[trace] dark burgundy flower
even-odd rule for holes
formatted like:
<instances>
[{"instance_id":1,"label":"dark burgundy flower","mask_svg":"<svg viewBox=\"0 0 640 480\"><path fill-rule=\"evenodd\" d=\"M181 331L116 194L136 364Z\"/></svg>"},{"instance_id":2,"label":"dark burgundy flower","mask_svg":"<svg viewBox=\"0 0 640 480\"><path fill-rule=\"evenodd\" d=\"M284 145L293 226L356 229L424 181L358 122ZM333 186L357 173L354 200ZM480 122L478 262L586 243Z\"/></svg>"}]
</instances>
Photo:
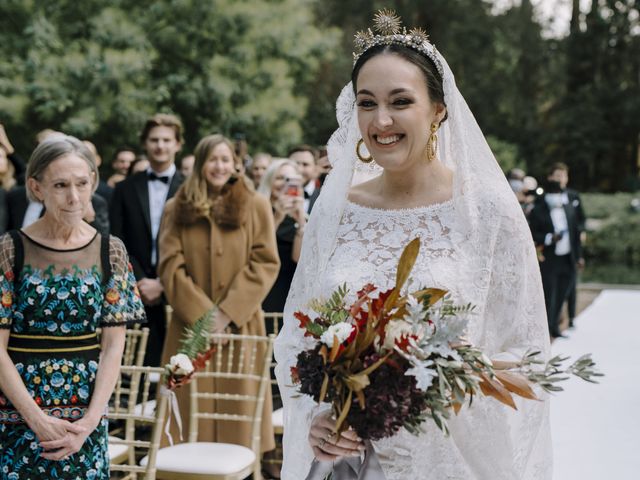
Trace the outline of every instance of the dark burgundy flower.
<instances>
[{"instance_id":1,"label":"dark burgundy flower","mask_svg":"<svg viewBox=\"0 0 640 480\"><path fill-rule=\"evenodd\" d=\"M363 390L366 401L365 410L361 409L358 403L354 402L347 417L347 422L357 433L362 439L376 440L392 436L408 422L414 423L423 413L427 407L426 399L424 393L417 388L415 377L405 375L408 365L404 359L396 357L393 362L385 363L369 375L370 385ZM380 354L374 353L365 358L365 366L371 365L380 358Z\"/></svg>"}]
</instances>

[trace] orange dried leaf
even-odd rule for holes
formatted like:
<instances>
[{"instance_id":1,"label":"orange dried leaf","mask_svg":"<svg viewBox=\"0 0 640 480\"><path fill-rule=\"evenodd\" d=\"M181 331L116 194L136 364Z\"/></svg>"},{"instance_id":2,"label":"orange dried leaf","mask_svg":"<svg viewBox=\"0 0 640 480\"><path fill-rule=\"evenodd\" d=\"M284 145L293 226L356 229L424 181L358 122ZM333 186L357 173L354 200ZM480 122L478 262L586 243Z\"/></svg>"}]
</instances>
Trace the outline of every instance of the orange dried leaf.
<instances>
[{"instance_id":1,"label":"orange dried leaf","mask_svg":"<svg viewBox=\"0 0 640 480\"><path fill-rule=\"evenodd\" d=\"M462 408L462 404L458 402L454 402L453 404L452 402L452 407L454 411L455 414L457 415L461 409Z\"/></svg>"},{"instance_id":2,"label":"orange dried leaf","mask_svg":"<svg viewBox=\"0 0 640 480\"><path fill-rule=\"evenodd\" d=\"M441 289L433 288L427 288L429 289L424 289L414 292L412 295L421 301L425 296L429 297L428 305L431 306L444 297L449 291Z\"/></svg>"},{"instance_id":3,"label":"orange dried leaf","mask_svg":"<svg viewBox=\"0 0 640 480\"><path fill-rule=\"evenodd\" d=\"M512 372L500 371L496 371L495 374L498 379L509 391L527 399L538 400L538 398L535 394L530 384L527 379L520 375Z\"/></svg>"},{"instance_id":4,"label":"orange dried leaf","mask_svg":"<svg viewBox=\"0 0 640 480\"><path fill-rule=\"evenodd\" d=\"M397 270L395 291L399 292L406 282L412 270L418 255L420 247L420 239L415 237L404 249L401 255Z\"/></svg>"},{"instance_id":5,"label":"orange dried leaf","mask_svg":"<svg viewBox=\"0 0 640 480\"><path fill-rule=\"evenodd\" d=\"M338 418L336 422L336 431L342 432L342 426L350 410L352 401L353 392L350 390L344 405L343 405Z\"/></svg>"},{"instance_id":6,"label":"orange dried leaf","mask_svg":"<svg viewBox=\"0 0 640 480\"><path fill-rule=\"evenodd\" d=\"M361 374L352 375L348 376L345 381L346 385L352 390L356 392L360 392L370 384L370 381L368 375L360 373Z\"/></svg>"},{"instance_id":7,"label":"orange dried leaf","mask_svg":"<svg viewBox=\"0 0 640 480\"><path fill-rule=\"evenodd\" d=\"M327 394L329 379L328 375L325 373L319 397L319 403L322 403Z\"/></svg>"},{"instance_id":8,"label":"orange dried leaf","mask_svg":"<svg viewBox=\"0 0 640 480\"><path fill-rule=\"evenodd\" d=\"M337 335L334 334L332 347L331 350L330 354L329 359L330 362L334 362L339 352L340 348L340 343L338 339Z\"/></svg>"},{"instance_id":9,"label":"orange dried leaf","mask_svg":"<svg viewBox=\"0 0 640 480\"><path fill-rule=\"evenodd\" d=\"M496 399L502 403L511 407L516 410L517 410L514 399L508 390L499 382L489 377L481 371L480 376L482 380L479 385L483 394L487 396L490 396Z\"/></svg>"}]
</instances>

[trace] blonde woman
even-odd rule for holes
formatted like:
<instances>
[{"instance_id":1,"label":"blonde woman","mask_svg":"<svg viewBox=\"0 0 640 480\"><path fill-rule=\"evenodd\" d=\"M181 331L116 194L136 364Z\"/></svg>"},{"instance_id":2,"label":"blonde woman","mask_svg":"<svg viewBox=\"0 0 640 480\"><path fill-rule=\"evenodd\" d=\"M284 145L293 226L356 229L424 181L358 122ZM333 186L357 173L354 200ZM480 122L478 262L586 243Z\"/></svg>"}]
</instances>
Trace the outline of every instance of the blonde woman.
<instances>
[{"instance_id":1,"label":"blonde woman","mask_svg":"<svg viewBox=\"0 0 640 480\"><path fill-rule=\"evenodd\" d=\"M266 335L261 303L274 281L279 267L272 215L268 200L253 191L240 171L240 159L234 154L233 144L222 135L211 135L202 139L196 147L194 171L177 192L175 198L167 203L159 237L160 260L158 270L168 300L174 311L167 335L163 352L163 365L178 349L179 341L186 326L191 325L215 305L219 307L214 323L214 332L232 331L240 334ZM199 427L199 440L232 443L251 447L251 426L230 422L217 422L205 421ZM271 417L271 395L265 399L262 427L262 451L274 450L275 446ZM210 385L211 391L226 391L236 389L235 393L252 393L253 384L221 382ZM181 415L186 419L189 414L188 389L178 389L177 394ZM186 430L182 438L189 437Z\"/></svg>"}]
</instances>

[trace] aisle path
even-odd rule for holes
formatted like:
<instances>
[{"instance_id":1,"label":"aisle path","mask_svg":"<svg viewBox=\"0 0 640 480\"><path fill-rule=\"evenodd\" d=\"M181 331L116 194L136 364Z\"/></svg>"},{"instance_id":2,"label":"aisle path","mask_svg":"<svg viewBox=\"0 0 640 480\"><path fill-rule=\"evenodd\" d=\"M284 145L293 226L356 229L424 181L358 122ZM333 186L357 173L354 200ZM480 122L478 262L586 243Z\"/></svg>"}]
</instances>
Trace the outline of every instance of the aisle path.
<instances>
[{"instance_id":1,"label":"aisle path","mask_svg":"<svg viewBox=\"0 0 640 480\"><path fill-rule=\"evenodd\" d=\"M578 380L572 380L565 383L565 390L551 399L551 416L554 450L554 480L640 480L640 291L606 290L576 319L577 330L568 331L570 338L557 340L552 347L553 354L566 354L575 359L583 353L592 353L595 360L606 375L597 386Z\"/></svg>"}]
</instances>

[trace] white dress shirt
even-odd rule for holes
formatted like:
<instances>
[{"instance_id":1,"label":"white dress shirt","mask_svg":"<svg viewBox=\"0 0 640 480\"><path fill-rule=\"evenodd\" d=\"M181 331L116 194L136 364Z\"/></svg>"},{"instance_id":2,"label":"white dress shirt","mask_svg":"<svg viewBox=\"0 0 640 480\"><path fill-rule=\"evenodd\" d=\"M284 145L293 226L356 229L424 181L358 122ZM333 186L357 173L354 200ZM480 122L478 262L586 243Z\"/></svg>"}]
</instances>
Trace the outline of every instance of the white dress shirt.
<instances>
[{"instance_id":1,"label":"white dress shirt","mask_svg":"<svg viewBox=\"0 0 640 480\"><path fill-rule=\"evenodd\" d=\"M547 194L547 204L550 210L550 214L554 228L554 233L558 234L562 233L562 236L555 245L555 254L558 256L568 255L571 251L571 247L566 212L564 208L564 204L568 203L568 197L565 192L564 194L553 194L554 196ZM545 240L545 245L551 245L553 234L547 234Z\"/></svg>"},{"instance_id":2,"label":"white dress shirt","mask_svg":"<svg viewBox=\"0 0 640 480\"><path fill-rule=\"evenodd\" d=\"M304 209L306 213L310 213L309 209L311 196L313 195L316 189L316 181L314 180L310 180L304 187L305 194L304 205Z\"/></svg>"},{"instance_id":3,"label":"white dress shirt","mask_svg":"<svg viewBox=\"0 0 640 480\"><path fill-rule=\"evenodd\" d=\"M167 183L157 180L148 179L147 183L148 187L152 242L152 255L151 259L154 266L157 265L157 238L168 193L171 181L176 171L176 167L173 163L170 168L161 173L153 171L150 166L147 170L147 176L152 172L159 177L166 177L169 179Z\"/></svg>"}]
</instances>

